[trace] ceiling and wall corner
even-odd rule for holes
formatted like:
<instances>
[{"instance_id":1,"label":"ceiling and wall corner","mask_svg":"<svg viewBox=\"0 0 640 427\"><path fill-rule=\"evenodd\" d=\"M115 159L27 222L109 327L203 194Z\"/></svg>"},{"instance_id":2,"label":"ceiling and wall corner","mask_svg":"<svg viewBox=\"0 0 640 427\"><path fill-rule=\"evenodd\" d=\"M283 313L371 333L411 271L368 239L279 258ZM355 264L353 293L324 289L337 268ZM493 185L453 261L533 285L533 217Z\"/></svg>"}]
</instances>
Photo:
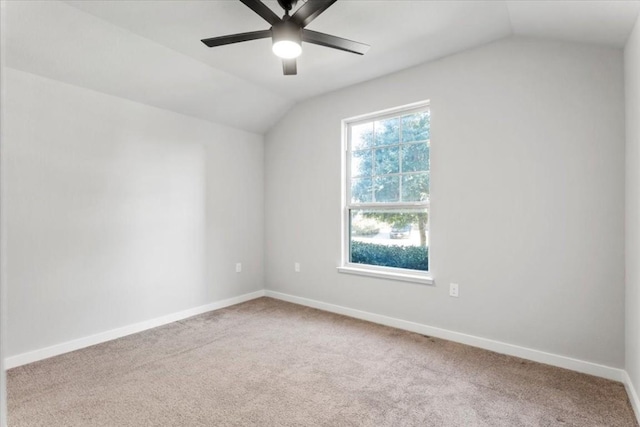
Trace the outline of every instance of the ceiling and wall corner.
<instances>
[{"instance_id":1,"label":"ceiling and wall corner","mask_svg":"<svg viewBox=\"0 0 640 427\"><path fill-rule=\"evenodd\" d=\"M3 33L6 38L6 63L8 67L138 102L260 134L294 104L269 90L207 65L189 56L135 34L59 1L30 1L26 2L8 2L7 9L8 21ZM42 34L47 34L46 43L42 42Z\"/></svg>"},{"instance_id":2,"label":"ceiling and wall corner","mask_svg":"<svg viewBox=\"0 0 640 427\"><path fill-rule=\"evenodd\" d=\"M9 23L3 32L7 40L7 66L136 101L258 133L264 133L282 118L297 102L514 35L582 42L621 48L630 32L640 7L639 1L592 2L480 1L338 1L312 23L310 29L364 42L373 46L365 56L360 56L304 43L297 76L283 76L279 59L272 54L269 38L210 49L199 42L202 38L269 28L268 24L238 1L96 1L50 1L8 2ZM281 10L276 1L265 1L279 15ZM47 34L46 44L42 42L42 34Z\"/></svg>"}]
</instances>

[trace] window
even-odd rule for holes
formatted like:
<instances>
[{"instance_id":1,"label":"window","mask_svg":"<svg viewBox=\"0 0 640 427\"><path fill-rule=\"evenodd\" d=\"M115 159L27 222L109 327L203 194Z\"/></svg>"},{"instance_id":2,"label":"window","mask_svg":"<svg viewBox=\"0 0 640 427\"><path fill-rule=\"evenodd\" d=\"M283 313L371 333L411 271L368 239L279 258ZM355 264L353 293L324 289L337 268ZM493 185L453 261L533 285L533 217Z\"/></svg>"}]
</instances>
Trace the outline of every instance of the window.
<instances>
[{"instance_id":1,"label":"window","mask_svg":"<svg viewBox=\"0 0 640 427\"><path fill-rule=\"evenodd\" d=\"M345 142L344 159L343 225L343 265L339 270L343 272L379 276L430 283L428 246L429 242L430 133L430 106L425 102L343 121Z\"/></svg>"}]
</instances>

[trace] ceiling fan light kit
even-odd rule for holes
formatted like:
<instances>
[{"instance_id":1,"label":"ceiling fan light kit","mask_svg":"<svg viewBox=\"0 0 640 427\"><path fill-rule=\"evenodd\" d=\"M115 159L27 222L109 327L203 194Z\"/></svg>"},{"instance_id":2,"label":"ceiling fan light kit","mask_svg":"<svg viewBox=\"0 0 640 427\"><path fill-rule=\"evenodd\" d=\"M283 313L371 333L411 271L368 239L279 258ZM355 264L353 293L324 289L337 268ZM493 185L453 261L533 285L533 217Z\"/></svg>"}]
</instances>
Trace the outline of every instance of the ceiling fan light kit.
<instances>
[{"instance_id":1,"label":"ceiling fan light kit","mask_svg":"<svg viewBox=\"0 0 640 427\"><path fill-rule=\"evenodd\" d=\"M306 42L361 55L367 52L369 45L330 35L305 29L305 27L338 0L309 0L298 9L293 15L289 15L290 10L295 6L298 0L277 0L286 13L281 19L268 7L259 0L239 0L272 25L270 29L211 38L200 40L209 47L213 47L265 38L272 38L272 49L275 55L283 59L283 75L297 75L296 59L302 52L301 42Z\"/></svg>"},{"instance_id":2,"label":"ceiling fan light kit","mask_svg":"<svg viewBox=\"0 0 640 427\"><path fill-rule=\"evenodd\" d=\"M274 25L271 30L273 43L272 49L275 55L281 58L288 59L296 58L302 53L302 49L301 45L302 41L301 28L297 25L287 20Z\"/></svg>"}]
</instances>

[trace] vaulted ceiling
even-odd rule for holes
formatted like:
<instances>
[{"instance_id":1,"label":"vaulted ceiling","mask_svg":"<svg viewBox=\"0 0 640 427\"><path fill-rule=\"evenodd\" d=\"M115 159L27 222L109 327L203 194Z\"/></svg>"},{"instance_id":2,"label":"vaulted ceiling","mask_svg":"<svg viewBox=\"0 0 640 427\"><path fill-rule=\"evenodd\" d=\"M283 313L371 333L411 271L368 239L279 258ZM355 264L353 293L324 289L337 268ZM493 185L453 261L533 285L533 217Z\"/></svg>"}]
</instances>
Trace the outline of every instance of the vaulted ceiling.
<instances>
[{"instance_id":1,"label":"vaulted ceiling","mask_svg":"<svg viewBox=\"0 0 640 427\"><path fill-rule=\"evenodd\" d=\"M267 130L299 101L506 37L517 35L594 44L622 48L640 11L640 1L465 1L339 0L307 28L371 44L371 50L363 57L305 43L298 65L298 76L283 76L279 59L272 54L269 38L210 49L199 41L203 38L269 28L268 24L239 1L157 1L149 0L89 1L85 0L53 1L10 1L3 2L3 38L7 66L150 105L259 133ZM280 16L282 12L276 1L265 1Z\"/></svg>"}]
</instances>

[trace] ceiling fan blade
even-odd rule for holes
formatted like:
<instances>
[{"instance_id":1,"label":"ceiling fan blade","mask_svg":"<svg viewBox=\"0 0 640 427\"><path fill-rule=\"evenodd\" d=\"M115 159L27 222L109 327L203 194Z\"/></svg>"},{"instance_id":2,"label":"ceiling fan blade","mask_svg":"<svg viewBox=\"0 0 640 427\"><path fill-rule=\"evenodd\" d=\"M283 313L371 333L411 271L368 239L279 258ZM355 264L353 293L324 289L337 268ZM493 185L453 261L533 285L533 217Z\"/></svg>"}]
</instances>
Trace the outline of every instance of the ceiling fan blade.
<instances>
[{"instance_id":1,"label":"ceiling fan blade","mask_svg":"<svg viewBox=\"0 0 640 427\"><path fill-rule=\"evenodd\" d=\"M292 59L283 59L283 71L284 75L297 75L297 66L296 59L294 58Z\"/></svg>"},{"instance_id":2,"label":"ceiling fan blade","mask_svg":"<svg viewBox=\"0 0 640 427\"><path fill-rule=\"evenodd\" d=\"M305 4L300 7L291 17L289 20L303 27L307 26L311 22L319 15L323 12L334 3L338 0L308 0Z\"/></svg>"},{"instance_id":3,"label":"ceiling fan blade","mask_svg":"<svg viewBox=\"0 0 640 427\"><path fill-rule=\"evenodd\" d=\"M267 6L259 0L239 0L244 4L250 8L264 19L272 25L274 25L282 20Z\"/></svg>"},{"instance_id":4,"label":"ceiling fan blade","mask_svg":"<svg viewBox=\"0 0 640 427\"><path fill-rule=\"evenodd\" d=\"M365 44L327 34L304 29L302 30L302 41L319 45L345 51L361 55L364 55L369 50L370 46Z\"/></svg>"},{"instance_id":5,"label":"ceiling fan blade","mask_svg":"<svg viewBox=\"0 0 640 427\"><path fill-rule=\"evenodd\" d=\"M247 41L264 38L268 38L272 36L271 30L260 30L262 31L247 32L224 36L210 38L201 40L203 43L209 47L213 47Z\"/></svg>"}]
</instances>

